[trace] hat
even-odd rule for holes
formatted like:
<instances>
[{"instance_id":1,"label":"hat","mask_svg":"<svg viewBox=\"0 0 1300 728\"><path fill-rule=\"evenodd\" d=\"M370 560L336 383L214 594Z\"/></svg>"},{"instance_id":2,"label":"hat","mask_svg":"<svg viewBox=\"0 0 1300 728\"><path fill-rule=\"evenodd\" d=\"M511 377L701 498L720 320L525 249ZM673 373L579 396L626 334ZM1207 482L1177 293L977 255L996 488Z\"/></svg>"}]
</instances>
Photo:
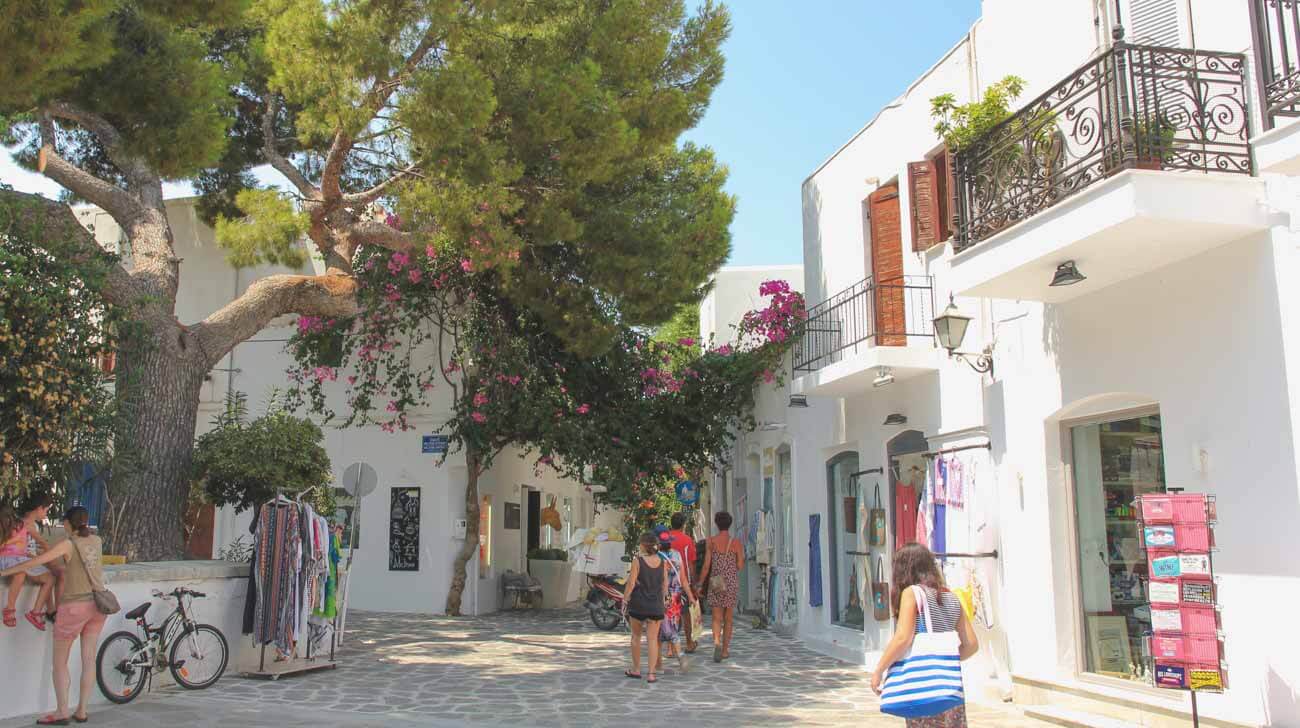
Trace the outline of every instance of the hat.
<instances>
[{"instance_id":1,"label":"hat","mask_svg":"<svg viewBox=\"0 0 1300 728\"><path fill-rule=\"evenodd\" d=\"M652 532L659 536L663 537L661 536L670 530L668 527L661 524L653 527Z\"/></svg>"}]
</instances>

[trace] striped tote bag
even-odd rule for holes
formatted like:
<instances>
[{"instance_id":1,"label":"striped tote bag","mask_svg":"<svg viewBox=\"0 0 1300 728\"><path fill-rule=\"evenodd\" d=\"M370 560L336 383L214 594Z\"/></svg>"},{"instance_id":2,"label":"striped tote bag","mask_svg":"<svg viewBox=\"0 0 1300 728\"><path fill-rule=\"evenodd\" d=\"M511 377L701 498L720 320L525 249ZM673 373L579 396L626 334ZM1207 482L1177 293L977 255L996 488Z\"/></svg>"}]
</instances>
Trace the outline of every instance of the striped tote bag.
<instances>
[{"instance_id":1,"label":"striped tote bag","mask_svg":"<svg viewBox=\"0 0 1300 728\"><path fill-rule=\"evenodd\" d=\"M881 712L904 718L916 718L936 715L965 703L959 652L960 640L956 631L934 632L930 611L924 590L920 587L913 586L924 631L916 634L909 652L890 667L881 689Z\"/></svg>"}]
</instances>

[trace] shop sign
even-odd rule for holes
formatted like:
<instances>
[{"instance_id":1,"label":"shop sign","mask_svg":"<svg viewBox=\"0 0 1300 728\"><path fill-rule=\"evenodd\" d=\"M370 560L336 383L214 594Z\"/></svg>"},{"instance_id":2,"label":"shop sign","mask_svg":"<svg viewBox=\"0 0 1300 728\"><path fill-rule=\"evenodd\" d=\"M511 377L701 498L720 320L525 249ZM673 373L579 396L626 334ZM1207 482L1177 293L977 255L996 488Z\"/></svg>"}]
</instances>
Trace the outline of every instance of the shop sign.
<instances>
[{"instance_id":1,"label":"shop sign","mask_svg":"<svg viewBox=\"0 0 1300 728\"><path fill-rule=\"evenodd\" d=\"M1183 576L1211 576L1210 558L1208 554L1185 553L1179 555L1179 573Z\"/></svg>"},{"instance_id":2,"label":"shop sign","mask_svg":"<svg viewBox=\"0 0 1300 728\"><path fill-rule=\"evenodd\" d=\"M424 435L422 438L422 454L444 454L448 452L449 442L449 437L445 435Z\"/></svg>"},{"instance_id":3,"label":"shop sign","mask_svg":"<svg viewBox=\"0 0 1300 728\"><path fill-rule=\"evenodd\" d=\"M1168 688L1187 688L1187 671L1184 666L1177 664L1170 664L1158 662L1155 665L1155 682L1157 686Z\"/></svg>"},{"instance_id":4,"label":"shop sign","mask_svg":"<svg viewBox=\"0 0 1300 728\"><path fill-rule=\"evenodd\" d=\"M1213 605L1214 601L1213 586L1211 582L1187 581L1182 583L1182 601L1188 603L1204 605Z\"/></svg>"},{"instance_id":5,"label":"shop sign","mask_svg":"<svg viewBox=\"0 0 1300 728\"><path fill-rule=\"evenodd\" d=\"M1219 670L1190 670L1188 673L1188 686L1191 690L1198 691L1222 691L1224 688L1222 674Z\"/></svg>"},{"instance_id":6,"label":"shop sign","mask_svg":"<svg viewBox=\"0 0 1300 728\"><path fill-rule=\"evenodd\" d=\"M1180 575L1181 558L1175 554L1174 556L1159 557L1151 560L1151 571L1154 576L1159 577L1176 577Z\"/></svg>"},{"instance_id":7,"label":"shop sign","mask_svg":"<svg viewBox=\"0 0 1300 728\"><path fill-rule=\"evenodd\" d=\"M1144 529L1145 540L1147 547L1162 548L1173 548L1175 541L1174 528L1171 526L1149 526Z\"/></svg>"}]
</instances>

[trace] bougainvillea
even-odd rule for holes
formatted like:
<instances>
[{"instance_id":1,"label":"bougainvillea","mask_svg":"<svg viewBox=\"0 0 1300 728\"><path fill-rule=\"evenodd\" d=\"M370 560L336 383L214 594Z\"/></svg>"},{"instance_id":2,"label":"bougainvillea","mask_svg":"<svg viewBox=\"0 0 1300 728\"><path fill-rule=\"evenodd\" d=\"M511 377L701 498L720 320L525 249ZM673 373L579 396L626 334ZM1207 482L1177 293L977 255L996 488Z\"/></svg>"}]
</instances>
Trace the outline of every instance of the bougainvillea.
<instances>
[{"instance_id":1,"label":"bougainvillea","mask_svg":"<svg viewBox=\"0 0 1300 728\"><path fill-rule=\"evenodd\" d=\"M634 514L642 501L660 502L678 469L703 470L740 430L749 426L756 386L772 381L804 312L802 297L783 282L764 283L768 306L743 318L734 344L702 349L695 340L657 341L644 332L625 327L604 352L585 356L574 354L537 318L511 305L493 272L466 265L450 244L413 255L382 253L361 262L363 313L355 320L301 319L290 346L296 357L291 395L328 419L349 425L373 423L390 432L410 429L413 411L436 402L452 411L441 431L468 457L473 481L504 448L513 446L539 468L550 468L574 480L589 476L606 487L599 500Z\"/></svg>"}]
</instances>

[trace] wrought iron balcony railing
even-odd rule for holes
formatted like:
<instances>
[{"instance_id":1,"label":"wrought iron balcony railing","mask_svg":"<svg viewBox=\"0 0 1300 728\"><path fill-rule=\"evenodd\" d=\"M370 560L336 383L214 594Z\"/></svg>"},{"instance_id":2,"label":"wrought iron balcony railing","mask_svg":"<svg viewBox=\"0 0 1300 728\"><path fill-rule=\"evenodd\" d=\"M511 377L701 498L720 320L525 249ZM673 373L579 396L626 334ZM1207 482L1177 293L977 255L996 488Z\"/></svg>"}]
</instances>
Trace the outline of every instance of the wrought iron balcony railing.
<instances>
[{"instance_id":1,"label":"wrought iron balcony railing","mask_svg":"<svg viewBox=\"0 0 1300 728\"><path fill-rule=\"evenodd\" d=\"M1245 60L1242 54L1132 45L1120 41L955 155L957 235L953 245L959 252L1123 170L1133 168L1252 174L1250 128L1245 90Z\"/></svg>"},{"instance_id":2,"label":"wrought iron balcony railing","mask_svg":"<svg viewBox=\"0 0 1300 728\"><path fill-rule=\"evenodd\" d=\"M910 338L933 338L934 302L932 280L929 276L905 276L880 282L867 278L836 294L810 309L792 351L792 367L794 372L812 372L840 360L846 349L869 342L877 346L904 346Z\"/></svg>"},{"instance_id":3,"label":"wrought iron balcony railing","mask_svg":"<svg viewBox=\"0 0 1300 728\"><path fill-rule=\"evenodd\" d=\"M1276 118L1300 116L1300 0L1250 0L1257 72L1266 128L1272 127Z\"/></svg>"}]
</instances>

